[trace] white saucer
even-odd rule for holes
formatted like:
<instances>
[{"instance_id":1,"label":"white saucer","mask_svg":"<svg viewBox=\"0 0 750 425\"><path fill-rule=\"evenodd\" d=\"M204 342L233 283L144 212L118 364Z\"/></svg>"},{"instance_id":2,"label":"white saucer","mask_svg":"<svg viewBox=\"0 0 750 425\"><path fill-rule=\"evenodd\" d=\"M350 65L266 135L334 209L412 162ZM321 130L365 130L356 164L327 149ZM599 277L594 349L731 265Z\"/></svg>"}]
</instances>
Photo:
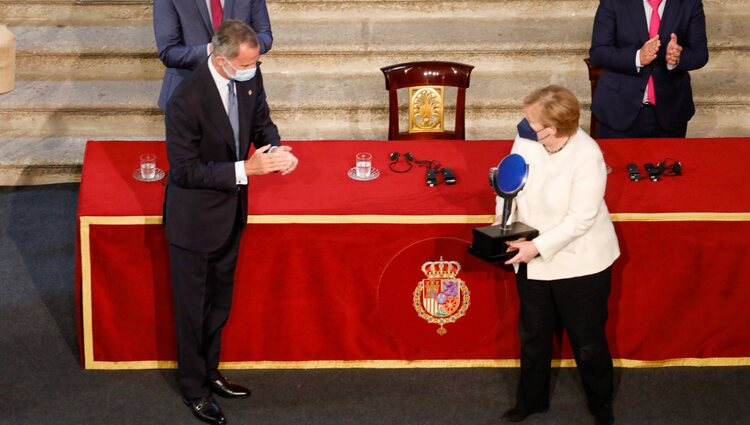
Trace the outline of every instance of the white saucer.
<instances>
[{"instance_id":1,"label":"white saucer","mask_svg":"<svg viewBox=\"0 0 750 425\"><path fill-rule=\"evenodd\" d=\"M140 169L136 169L132 174L133 178L139 181L144 182L154 182L159 181L165 177L165 173L162 169L156 168L155 173L155 175L153 179L147 179L142 177Z\"/></svg>"},{"instance_id":2,"label":"white saucer","mask_svg":"<svg viewBox=\"0 0 750 425\"><path fill-rule=\"evenodd\" d=\"M379 170L375 168L371 168L371 172L369 176L367 177L358 177L356 173L356 167L352 167L352 168L348 170L347 174L351 179L359 181L368 181L373 180L379 177L380 173L380 171Z\"/></svg>"}]
</instances>

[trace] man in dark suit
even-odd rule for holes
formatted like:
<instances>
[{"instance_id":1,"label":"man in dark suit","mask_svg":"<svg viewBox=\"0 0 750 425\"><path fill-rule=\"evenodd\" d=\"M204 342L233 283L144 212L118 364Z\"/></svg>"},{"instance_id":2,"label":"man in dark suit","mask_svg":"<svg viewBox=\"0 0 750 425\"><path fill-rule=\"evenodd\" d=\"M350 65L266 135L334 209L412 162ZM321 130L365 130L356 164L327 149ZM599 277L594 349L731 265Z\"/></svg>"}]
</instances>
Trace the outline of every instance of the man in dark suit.
<instances>
[{"instance_id":1,"label":"man in dark suit","mask_svg":"<svg viewBox=\"0 0 750 425\"><path fill-rule=\"evenodd\" d=\"M604 138L627 137L685 137L688 122L695 113L689 71L701 68L708 62L708 55L705 17L701 0L601 0L595 17L590 54L591 64L604 68L592 100L592 111L600 124L600 136Z\"/></svg>"},{"instance_id":2,"label":"man in dark suit","mask_svg":"<svg viewBox=\"0 0 750 425\"><path fill-rule=\"evenodd\" d=\"M211 393L228 398L249 396L249 390L226 380L218 370L222 331L229 315L232 298L234 276L241 236L246 223L248 199L247 187L248 177L275 172L286 174L294 170L298 162L288 146L280 146L280 136L270 117L259 66L260 46L254 31L241 20L227 20L219 27L213 39L214 51L209 60L200 65L175 91L166 108L166 140L170 171L165 196L165 224L169 249L178 346L178 380L185 402L199 419L212 424L226 423L222 411L211 397ZM257 148L248 158L251 142Z\"/></svg>"},{"instance_id":3,"label":"man in dark suit","mask_svg":"<svg viewBox=\"0 0 750 425\"><path fill-rule=\"evenodd\" d=\"M159 108L164 110L169 99L175 89L195 68L204 63L212 48L210 42L215 31L224 19L236 19L244 21L254 29L259 41L261 55L271 49L273 39L266 0L154 0L153 11L154 32L160 59L167 68L164 78L158 102Z\"/></svg>"}]
</instances>

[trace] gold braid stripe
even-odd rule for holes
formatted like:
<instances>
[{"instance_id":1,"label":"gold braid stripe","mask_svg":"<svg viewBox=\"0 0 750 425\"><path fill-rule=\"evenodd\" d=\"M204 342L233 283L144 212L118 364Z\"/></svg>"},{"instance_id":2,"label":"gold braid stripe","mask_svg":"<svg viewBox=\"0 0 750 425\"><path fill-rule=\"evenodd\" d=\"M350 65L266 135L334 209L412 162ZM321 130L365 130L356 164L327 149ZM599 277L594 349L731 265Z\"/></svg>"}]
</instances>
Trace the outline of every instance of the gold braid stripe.
<instances>
[{"instance_id":1,"label":"gold braid stripe","mask_svg":"<svg viewBox=\"0 0 750 425\"><path fill-rule=\"evenodd\" d=\"M445 368L516 368L520 366L519 359L489 359L487 360L372 360L347 361L341 360L299 361L221 362L220 369L242 369L265 370L294 369L302 370L309 369L396 369ZM614 367L627 368L697 367L713 367L750 366L750 358L684 358L655 361L647 361L624 359L613 359ZM87 364L87 369L112 370L173 369L177 366L176 361L153 361L108 362L98 361ZM574 359L552 360L552 366L558 368L570 368L576 366Z\"/></svg>"},{"instance_id":2,"label":"gold braid stripe","mask_svg":"<svg viewBox=\"0 0 750 425\"><path fill-rule=\"evenodd\" d=\"M725 213L695 212L689 212L687 213L618 213L610 214L612 221L619 222L662 222L673 221L675 222L684 221L750 221L750 213Z\"/></svg>"},{"instance_id":3,"label":"gold braid stripe","mask_svg":"<svg viewBox=\"0 0 750 425\"><path fill-rule=\"evenodd\" d=\"M247 220L247 224L488 224L493 222L496 216L490 215L250 215ZM722 213L691 212L687 213L615 213L610 215L614 222L649 222L690 221L750 221L750 213ZM114 225L155 225L162 224L162 216L81 216L81 224Z\"/></svg>"},{"instance_id":4,"label":"gold braid stripe","mask_svg":"<svg viewBox=\"0 0 750 425\"><path fill-rule=\"evenodd\" d=\"M145 369L174 367L174 362L160 361L124 362L99 362L94 360L93 343L90 225L162 225L162 216L80 216L80 235L82 286L82 309L84 357L86 368L97 369ZM495 215L254 215L248 217L247 224L490 224L494 219ZM513 360L465 360L461 361L423 361L407 362L399 361L331 362L251 362L231 363L232 368L290 368L294 369L346 367L379 368L422 367L517 367L517 361ZM616 213L611 215L612 220L618 222L695 221L750 221L750 213ZM632 360L615 360L615 365L622 367L710 366L749 366L750 362L749 358L726 359L680 359L651 362ZM473 366L476 361L487 366ZM565 360L559 366L567 367ZM448 365L457 362L457 366Z\"/></svg>"}]
</instances>

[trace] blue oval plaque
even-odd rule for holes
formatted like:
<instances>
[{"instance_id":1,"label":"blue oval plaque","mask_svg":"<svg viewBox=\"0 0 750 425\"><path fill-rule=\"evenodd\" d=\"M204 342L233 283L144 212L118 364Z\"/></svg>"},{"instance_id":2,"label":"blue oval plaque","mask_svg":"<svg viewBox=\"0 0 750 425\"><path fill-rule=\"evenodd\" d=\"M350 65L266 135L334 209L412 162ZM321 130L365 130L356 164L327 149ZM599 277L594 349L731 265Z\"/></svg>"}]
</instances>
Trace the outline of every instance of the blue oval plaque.
<instances>
[{"instance_id":1,"label":"blue oval plaque","mask_svg":"<svg viewBox=\"0 0 750 425\"><path fill-rule=\"evenodd\" d=\"M501 160L497 169L496 189L506 195L511 195L515 194L522 189L526 181L528 174L528 168L524 158L518 154L510 154Z\"/></svg>"}]
</instances>

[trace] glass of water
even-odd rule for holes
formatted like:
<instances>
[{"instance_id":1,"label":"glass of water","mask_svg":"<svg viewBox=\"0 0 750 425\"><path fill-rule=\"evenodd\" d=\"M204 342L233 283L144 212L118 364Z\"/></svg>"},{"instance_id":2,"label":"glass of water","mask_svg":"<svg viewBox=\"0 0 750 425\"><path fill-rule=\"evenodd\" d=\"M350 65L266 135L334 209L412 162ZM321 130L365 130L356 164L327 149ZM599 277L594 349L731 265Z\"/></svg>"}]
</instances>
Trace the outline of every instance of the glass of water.
<instances>
[{"instance_id":1,"label":"glass of water","mask_svg":"<svg viewBox=\"0 0 750 425\"><path fill-rule=\"evenodd\" d=\"M156 173L156 159L155 155L151 154L144 154L140 156L140 167L141 177L146 180L154 180Z\"/></svg>"},{"instance_id":2,"label":"glass of water","mask_svg":"<svg viewBox=\"0 0 750 425\"><path fill-rule=\"evenodd\" d=\"M370 177L371 172L372 168L372 155L367 152L361 152L356 154L356 176L359 178L366 178Z\"/></svg>"}]
</instances>

